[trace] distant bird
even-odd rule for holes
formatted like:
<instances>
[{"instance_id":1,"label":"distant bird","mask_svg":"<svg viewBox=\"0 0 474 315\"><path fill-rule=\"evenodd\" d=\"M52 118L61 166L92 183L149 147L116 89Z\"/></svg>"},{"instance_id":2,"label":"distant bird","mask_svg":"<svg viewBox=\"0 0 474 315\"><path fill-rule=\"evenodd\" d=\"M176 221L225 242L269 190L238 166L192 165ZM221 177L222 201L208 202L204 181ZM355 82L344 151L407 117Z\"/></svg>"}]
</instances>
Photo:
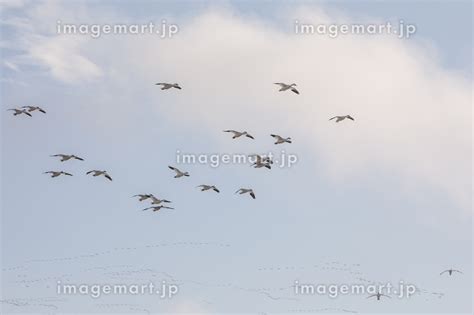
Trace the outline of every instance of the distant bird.
<instances>
[{"instance_id":1,"label":"distant bird","mask_svg":"<svg viewBox=\"0 0 474 315\"><path fill-rule=\"evenodd\" d=\"M280 136L275 134L271 134L271 138L272 137L276 139L276 142L274 144L291 143L292 143L292 142L290 137L286 138L284 138Z\"/></svg>"},{"instance_id":2,"label":"distant bird","mask_svg":"<svg viewBox=\"0 0 474 315\"><path fill-rule=\"evenodd\" d=\"M376 293L378 294L374 294L367 297L367 299L372 297L376 297L378 301L379 300L380 300L382 296L384 296L390 298L391 298L390 296L380 293Z\"/></svg>"},{"instance_id":3,"label":"distant bird","mask_svg":"<svg viewBox=\"0 0 474 315\"><path fill-rule=\"evenodd\" d=\"M62 158L59 160L62 162L67 161L71 159L80 160L80 161L84 161L84 159L79 157L75 155L59 154L54 154L56 155L51 155L51 157L58 157Z\"/></svg>"},{"instance_id":4,"label":"distant bird","mask_svg":"<svg viewBox=\"0 0 474 315\"><path fill-rule=\"evenodd\" d=\"M28 112L27 113L26 109L17 109L13 108L11 109L6 110L9 111L14 111L13 115L16 116L22 114L24 114L31 117L33 116Z\"/></svg>"},{"instance_id":5,"label":"distant bird","mask_svg":"<svg viewBox=\"0 0 474 315\"><path fill-rule=\"evenodd\" d=\"M285 91L290 90L295 93L298 94L299 94L299 92L296 88L295 89L296 85L295 83L290 84L280 83L273 83L280 86L279 92L280 91Z\"/></svg>"},{"instance_id":6,"label":"distant bird","mask_svg":"<svg viewBox=\"0 0 474 315\"><path fill-rule=\"evenodd\" d=\"M158 205L160 206L154 206L143 209L143 211L145 211L149 209L153 209L154 213L156 211L158 211L162 209L174 209L174 208L162 205Z\"/></svg>"},{"instance_id":7,"label":"distant bird","mask_svg":"<svg viewBox=\"0 0 474 315\"><path fill-rule=\"evenodd\" d=\"M171 203L171 201L164 199L159 199L152 195L150 197L152 201L151 204L156 204L167 203Z\"/></svg>"},{"instance_id":8,"label":"distant bird","mask_svg":"<svg viewBox=\"0 0 474 315\"><path fill-rule=\"evenodd\" d=\"M355 119L349 115L344 115L346 116L335 116L329 119L330 120L336 119L335 123L342 121L346 119L346 118L354 121Z\"/></svg>"},{"instance_id":9,"label":"distant bird","mask_svg":"<svg viewBox=\"0 0 474 315\"><path fill-rule=\"evenodd\" d=\"M271 169L271 164L273 164L273 161L268 157L263 157L257 154L254 154L249 156L250 157L256 157L256 158L255 162L251 165L255 168L259 168L264 167L268 169Z\"/></svg>"},{"instance_id":10,"label":"distant bird","mask_svg":"<svg viewBox=\"0 0 474 315\"><path fill-rule=\"evenodd\" d=\"M177 168L171 166L167 166L170 167L168 168L176 172L176 176L175 174L174 178L179 178L184 176L188 177L190 176L188 172L183 172L181 171Z\"/></svg>"},{"instance_id":11,"label":"distant bird","mask_svg":"<svg viewBox=\"0 0 474 315\"><path fill-rule=\"evenodd\" d=\"M162 86L161 89L161 90L165 90L173 88L180 89L180 90L182 89L179 85L178 83L157 83L154 85L158 85Z\"/></svg>"},{"instance_id":12,"label":"distant bird","mask_svg":"<svg viewBox=\"0 0 474 315\"><path fill-rule=\"evenodd\" d=\"M73 176L72 174L62 171L46 171L48 172L44 172L44 174L51 174L52 179L53 178L61 176L59 175Z\"/></svg>"},{"instance_id":13,"label":"distant bird","mask_svg":"<svg viewBox=\"0 0 474 315\"><path fill-rule=\"evenodd\" d=\"M143 201L152 197L154 196L151 194L138 194L133 196L134 197L139 197L139 201Z\"/></svg>"},{"instance_id":14,"label":"distant bird","mask_svg":"<svg viewBox=\"0 0 474 315\"><path fill-rule=\"evenodd\" d=\"M46 114L46 111L45 110L38 106L24 106L21 108L29 110L28 111L28 112L39 111L44 114Z\"/></svg>"},{"instance_id":15,"label":"distant bird","mask_svg":"<svg viewBox=\"0 0 474 315\"><path fill-rule=\"evenodd\" d=\"M112 179L110 175L104 170L105 171L97 170L91 170L86 173L87 175L92 173L94 177L98 176L102 176L101 175L108 179L108 180L112 181Z\"/></svg>"},{"instance_id":16,"label":"distant bird","mask_svg":"<svg viewBox=\"0 0 474 315\"><path fill-rule=\"evenodd\" d=\"M228 132L233 133L233 135L232 139L235 139L242 136L245 136L249 138L253 139L255 138L246 131L241 132L233 130L224 130L224 132Z\"/></svg>"},{"instance_id":17,"label":"distant bird","mask_svg":"<svg viewBox=\"0 0 474 315\"><path fill-rule=\"evenodd\" d=\"M463 274L461 271L452 269L447 269L449 270L446 270L440 273L440 275L442 275L447 272L448 272L449 276L452 276L455 272Z\"/></svg>"},{"instance_id":18,"label":"distant bird","mask_svg":"<svg viewBox=\"0 0 474 315\"><path fill-rule=\"evenodd\" d=\"M255 199L256 197L254 191L251 189L242 188L237 191L236 190L236 195L237 193L242 194L249 193L252 198Z\"/></svg>"},{"instance_id":19,"label":"distant bird","mask_svg":"<svg viewBox=\"0 0 474 315\"><path fill-rule=\"evenodd\" d=\"M198 186L197 187L197 188L201 188L201 191L204 191L211 190L211 189L218 193L221 192L213 185L200 185Z\"/></svg>"}]
</instances>

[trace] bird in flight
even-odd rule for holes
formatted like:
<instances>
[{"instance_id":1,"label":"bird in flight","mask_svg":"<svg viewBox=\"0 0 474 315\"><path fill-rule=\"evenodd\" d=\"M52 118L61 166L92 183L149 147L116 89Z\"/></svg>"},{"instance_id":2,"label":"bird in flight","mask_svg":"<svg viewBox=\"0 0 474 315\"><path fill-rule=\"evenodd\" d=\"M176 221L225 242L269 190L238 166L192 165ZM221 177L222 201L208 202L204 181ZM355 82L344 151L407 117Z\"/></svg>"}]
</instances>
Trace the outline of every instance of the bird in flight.
<instances>
[{"instance_id":1,"label":"bird in flight","mask_svg":"<svg viewBox=\"0 0 474 315\"><path fill-rule=\"evenodd\" d=\"M372 297L376 297L378 301L379 300L380 300L382 296L384 296L388 298L392 298L390 296L380 293L376 293L378 294L373 294L367 297L367 299Z\"/></svg>"},{"instance_id":2,"label":"bird in flight","mask_svg":"<svg viewBox=\"0 0 474 315\"><path fill-rule=\"evenodd\" d=\"M290 84L280 83L273 83L280 86L279 92L284 91L291 90L293 92L297 94L300 94L298 90L294 87L296 87L296 84L294 83Z\"/></svg>"},{"instance_id":3,"label":"bird in flight","mask_svg":"<svg viewBox=\"0 0 474 315\"><path fill-rule=\"evenodd\" d=\"M442 275L447 272L451 277L455 272L463 274L462 273L462 272L458 270L451 269L447 269L449 270L446 270L440 273L440 275Z\"/></svg>"},{"instance_id":4,"label":"bird in flight","mask_svg":"<svg viewBox=\"0 0 474 315\"><path fill-rule=\"evenodd\" d=\"M276 139L276 142L274 144L291 143L292 143L292 142L290 137L286 138L284 138L280 136L275 134L271 134L271 138L272 137Z\"/></svg>"},{"instance_id":5,"label":"bird in flight","mask_svg":"<svg viewBox=\"0 0 474 315\"><path fill-rule=\"evenodd\" d=\"M151 204L169 203L171 203L171 201L164 199L159 199L152 195L150 197L152 201Z\"/></svg>"},{"instance_id":6,"label":"bird in flight","mask_svg":"<svg viewBox=\"0 0 474 315\"><path fill-rule=\"evenodd\" d=\"M75 155L59 154L54 154L56 155L51 155L51 157L58 157L62 158L59 160L62 162L67 161L71 159L79 160L80 161L84 161L84 159L79 157Z\"/></svg>"},{"instance_id":7,"label":"bird in flight","mask_svg":"<svg viewBox=\"0 0 474 315\"><path fill-rule=\"evenodd\" d=\"M53 178L61 176L59 175L73 176L72 174L62 171L46 171L48 172L44 172L44 174L51 174L52 179Z\"/></svg>"},{"instance_id":8,"label":"bird in flight","mask_svg":"<svg viewBox=\"0 0 474 315\"><path fill-rule=\"evenodd\" d=\"M232 140L242 136L245 136L249 138L253 139L255 138L246 131L241 132L233 130L224 130L224 132L229 132L233 134Z\"/></svg>"},{"instance_id":9,"label":"bird in flight","mask_svg":"<svg viewBox=\"0 0 474 315\"><path fill-rule=\"evenodd\" d=\"M151 198L154 196L151 194L139 194L132 196L135 197L139 197L139 201L143 201L147 199Z\"/></svg>"},{"instance_id":10,"label":"bird in flight","mask_svg":"<svg viewBox=\"0 0 474 315\"><path fill-rule=\"evenodd\" d=\"M345 115L343 116L335 116L329 119L330 120L336 119L335 123L342 121L346 119L350 119L350 120L354 121L355 119L349 115Z\"/></svg>"},{"instance_id":11,"label":"bird in flight","mask_svg":"<svg viewBox=\"0 0 474 315\"><path fill-rule=\"evenodd\" d=\"M164 208L165 209L174 209L174 208L162 205L158 205L160 206L154 206L143 209L143 211L145 211L149 209L153 209L154 212Z\"/></svg>"},{"instance_id":12,"label":"bird in flight","mask_svg":"<svg viewBox=\"0 0 474 315\"><path fill-rule=\"evenodd\" d=\"M212 190L218 193L221 192L213 185L200 185L198 186L197 187L197 188L201 188L201 191L205 191L213 189Z\"/></svg>"},{"instance_id":13,"label":"bird in flight","mask_svg":"<svg viewBox=\"0 0 474 315\"><path fill-rule=\"evenodd\" d=\"M16 116L22 114L24 114L30 117L32 117L32 116L29 112L28 113L26 109L21 109L11 108L13 109L8 109L8 111L14 111L13 115Z\"/></svg>"},{"instance_id":14,"label":"bird in flight","mask_svg":"<svg viewBox=\"0 0 474 315\"><path fill-rule=\"evenodd\" d=\"M165 90L173 88L180 89L180 90L182 89L179 85L178 83L157 83L154 85L159 85L161 86L161 90Z\"/></svg>"},{"instance_id":15,"label":"bird in flight","mask_svg":"<svg viewBox=\"0 0 474 315\"><path fill-rule=\"evenodd\" d=\"M271 169L271 164L273 164L273 161L269 158L271 157L263 157L257 154L254 154L249 156L250 157L254 157L256 158L254 163L251 165L255 168L259 168L264 167L268 169Z\"/></svg>"},{"instance_id":16,"label":"bird in flight","mask_svg":"<svg viewBox=\"0 0 474 315\"><path fill-rule=\"evenodd\" d=\"M242 194L249 193L252 198L255 199L256 199L256 197L254 191L252 189L240 188L237 192L236 190L236 195L237 193Z\"/></svg>"},{"instance_id":17,"label":"bird in flight","mask_svg":"<svg viewBox=\"0 0 474 315\"><path fill-rule=\"evenodd\" d=\"M28 111L29 112L38 111L44 114L46 114L46 111L40 107L38 106L23 106L22 109L27 109Z\"/></svg>"},{"instance_id":18,"label":"bird in flight","mask_svg":"<svg viewBox=\"0 0 474 315\"><path fill-rule=\"evenodd\" d=\"M97 170L91 170L86 173L87 175L92 173L94 177L99 176L103 176L109 180L112 181L112 179L110 175L104 170L105 171Z\"/></svg>"},{"instance_id":19,"label":"bird in flight","mask_svg":"<svg viewBox=\"0 0 474 315\"><path fill-rule=\"evenodd\" d=\"M171 166L167 166L170 167L168 168L176 172L176 176L175 174L174 178L179 178L184 176L188 177L190 176L188 172L183 172L181 171L177 168Z\"/></svg>"}]
</instances>

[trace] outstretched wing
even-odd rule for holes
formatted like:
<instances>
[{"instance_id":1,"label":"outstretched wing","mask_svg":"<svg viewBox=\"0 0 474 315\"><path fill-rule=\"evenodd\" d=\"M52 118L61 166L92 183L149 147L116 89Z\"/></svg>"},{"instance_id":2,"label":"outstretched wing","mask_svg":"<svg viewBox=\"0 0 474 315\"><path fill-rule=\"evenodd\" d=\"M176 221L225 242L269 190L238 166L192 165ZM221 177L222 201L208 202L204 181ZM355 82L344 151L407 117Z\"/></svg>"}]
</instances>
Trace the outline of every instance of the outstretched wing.
<instances>
[{"instance_id":1,"label":"outstretched wing","mask_svg":"<svg viewBox=\"0 0 474 315\"><path fill-rule=\"evenodd\" d=\"M291 88L291 91L297 94L300 94L298 90L294 88Z\"/></svg>"},{"instance_id":2,"label":"outstretched wing","mask_svg":"<svg viewBox=\"0 0 474 315\"><path fill-rule=\"evenodd\" d=\"M254 199L256 199L256 197L253 191L251 193L250 191L250 196Z\"/></svg>"}]
</instances>

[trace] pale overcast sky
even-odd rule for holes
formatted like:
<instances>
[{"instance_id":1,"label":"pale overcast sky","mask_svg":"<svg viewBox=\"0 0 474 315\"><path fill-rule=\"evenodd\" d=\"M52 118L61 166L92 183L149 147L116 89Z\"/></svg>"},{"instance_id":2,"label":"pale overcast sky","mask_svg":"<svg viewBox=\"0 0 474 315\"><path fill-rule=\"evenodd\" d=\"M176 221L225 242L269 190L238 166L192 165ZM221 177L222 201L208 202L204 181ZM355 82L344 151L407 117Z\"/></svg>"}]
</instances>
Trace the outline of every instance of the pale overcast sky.
<instances>
[{"instance_id":1,"label":"pale overcast sky","mask_svg":"<svg viewBox=\"0 0 474 315\"><path fill-rule=\"evenodd\" d=\"M316 1L250 1L33 1L1 1L2 205L2 313L341 313L472 313L472 132L472 3L468 1ZM336 296L295 294L294 283L347 285L402 282L417 286L418 292L409 298L366 299L369 293ZM179 292L169 300L150 295L111 295L98 297L57 294L57 282L73 284L161 284L163 280L179 286ZM416 33L407 39L393 34L365 35L349 34L336 36L294 34L295 21L319 25L403 23L416 26ZM176 152L200 155L271 153L281 160L282 151L299 159L293 166L254 169L248 164L232 163L215 167L198 163L178 164ZM170 39L148 34L103 34L99 37L56 33L58 22L74 24L163 24L180 28ZM173 210L141 211L150 204L131 197L146 192L172 201ZM48 112L14 116L7 109L36 104ZM61 162L49 156L57 153L76 154L85 160ZM296 83L300 94L279 91L274 82ZM223 129L246 130L255 137L232 139ZM114 181L85 175L91 169L107 170ZM275 145L270 133L292 138L292 144ZM75 176L51 178L42 172L61 169ZM190 172L190 177L176 179L168 164ZM221 193L198 191L199 184L216 184ZM182 89L160 90L156 82L179 83ZM241 187L254 189L257 199L234 193ZM356 119L336 123L328 118L348 114ZM449 268L461 270L464 274L439 274Z\"/></svg>"}]
</instances>

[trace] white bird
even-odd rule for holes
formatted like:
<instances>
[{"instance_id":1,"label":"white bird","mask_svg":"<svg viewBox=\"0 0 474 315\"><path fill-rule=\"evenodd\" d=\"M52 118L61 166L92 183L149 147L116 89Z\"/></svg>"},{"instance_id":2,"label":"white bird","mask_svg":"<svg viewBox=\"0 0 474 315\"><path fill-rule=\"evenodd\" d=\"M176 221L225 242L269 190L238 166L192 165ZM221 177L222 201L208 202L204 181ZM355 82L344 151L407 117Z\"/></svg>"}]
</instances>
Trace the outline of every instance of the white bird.
<instances>
[{"instance_id":1,"label":"white bird","mask_svg":"<svg viewBox=\"0 0 474 315\"><path fill-rule=\"evenodd\" d=\"M299 91L294 87L298 86L294 83L290 84L280 83L273 83L280 86L279 92L280 91L285 91L290 90L295 93L298 94L299 94Z\"/></svg>"},{"instance_id":2,"label":"white bird","mask_svg":"<svg viewBox=\"0 0 474 315\"><path fill-rule=\"evenodd\" d=\"M44 172L44 174L51 174L51 177L54 178L60 176L60 175L73 176L72 174L62 171L46 171L48 172Z\"/></svg>"},{"instance_id":3,"label":"white bird","mask_svg":"<svg viewBox=\"0 0 474 315\"><path fill-rule=\"evenodd\" d=\"M272 137L276 139L276 142L274 144L291 143L292 143L292 142L290 137L286 138L284 138L280 136L275 134L271 134L271 138Z\"/></svg>"},{"instance_id":4,"label":"white bird","mask_svg":"<svg viewBox=\"0 0 474 315\"><path fill-rule=\"evenodd\" d=\"M449 270L446 270L440 273L440 275L444 274L444 273L448 272L449 275L452 276L452 274L456 272L459 273L463 274L461 271L452 269L447 269Z\"/></svg>"},{"instance_id":5,"label":"white bird","mask_svg":"<svg viewBox=\"0 0 474 315\"><path fill-rule=\"evenodd\" d=\"M255 199L256 197L254 191L251 189L242 188L237 191L236 190L236 195L237 193L242 194L249 193L252 198Z\"/></svg>"},{"instance_id":6,"label":"white bird","mask_svg":"<svg viewBox=\"0 0 474 315\"><path fill-rule=\"evenodd\" d=\"M233 135L232 139L235 139L242 136L245 136L249 138L253 139L255 138L246 131L241 132L233 130L224 130L224 132L228 132L233 133Z\"/></svg>"},{"instance_id":7,"label":"white bird","mask_svg":"<svg viewBox=\"0 0 474 315\"><path fill-rule=\"evenodd\" d=\"M151 194L138 194L131 197L139 197L139 201L143 201L147 199L152 198L153 195Z\"/></svg>"},{"instance_id":8,"label":"white bird","mask_svg":"<svg viewBox=\"0 0 474 315\"><path fill-rule=\"evenodd\" d=\"M59 160L62 162L67 161L71 159L80 160L80 161L84 161L84 159L79 157L75 155L59 154L54 154L56 155L51 155L51 157L58 157L62 158Z\"/></svg>"},{"instance_id":9,"label":"white bird","mask_svg":"<svg viewBox=\"0 0 474 315\"><path fill-rule=\"evenodd\" d=\"M342 116L335 116L329 119L330 120L336 119L335 123L342 121L346 119L346 118L354 121L355 119L349 115L346 115Z\"/></svg>"},{"instance_id":10,"label":"white bird","mask_svg":"<svg viewBox=\"0 0 474 315\"><path fill-rule=\"evenodd\" d=\"M391 298L390 296L380 293L376 293L378 294L374 294L367 297L367 299L372 297L376 297L378 301L379 300L380 300L382 296L384 296L390 298Z\"/></svg>"},{"instance_id":11,"label":"white bird","mask_svg":"<svg viewBox=\"0 0 474 315\"><path fill-rule=\"evenodd\" d=\"M175 174L174 178L179 178L184 176L188 177L190 176L188 172L183 172L181 171L177 168L170 166L168 166L170 169L176 172L176 176Z\"/></svg>"},{"instance_id":12,"label":"white bird","mask_svg":"<svg viewBox=\"0 0 474 315\"><path fill-rule=\"evenodd\" d=\"M171 201L164 199L159 199L152 195L150 197L152 201L151 204L156 204L167 203L171 203Z\"/></svg>"},{"instance_id":13,"label":"white bird","mask_svg":"<svg viewBox=\"0 0 474 315\"><path fill-rule=\"evenodd\" d=\"M91 170L86 173L87 175L92 173L94 177L98 176L102 176L101 175L108 179L108 180L112 181L112 179L110 175L104 170L103 171L99 170Z\"/></svg>"},{"instance_id":14,"label":"white bird","mask_svg":"<svg viewBox=\"0 0 474 315\"><path fill-rule=\"evenodd\" d=\"M143 209L143 211L145 211L149 209L153 209L154 213L156 211L158 211L164 208L165 209L174 209L174 208L162 205L158 205L160 206L154 206Z\"/></svg>"},{"instance_id":15,"label":"white bird","mask_svg":"<svg viewBox=\"0 0 474 315\"><path fill-rule=\"evenodd\" d=\"M204 191L211 190L211 189L218 193L221 192L213 185L200 185L198 186L197 187L197 188L201 188L201 191Z\"/></svg>"},{"instance_id":16,"label":"white bird","mask_svg":"<svg viewBox=\"0 0 474 315\"><path fill-rule=\"evenodd\" d=\"M180 89L182 89L179 85L178 83L157 83L154 85L158 85L162 86L161 89L161 90L165 90L173 88Z\"/></svg>"},{"instance_id":17,"label":"white bird","mask_svg":"<svg viewBox=\"0 0 474 315\"><path fill-rule=\"evenodd\" d=\"M28 113L26 109L19 109L11 108L13 109L8 109L8 111L14 111L13 115L16 116L22 114L24 114L30 117L32 117L32 116L29 112Z\"/></svg>"},{"instance_id":18,"label":"white bird","mask_svg":"<svg viewBox=\"0 0 474 315\"><path fill-rule=\"evenodd\" d=\"M46 111L40 107L38 106L24 106L21 108L29 110L28 111L28 112L39 111L44 114L46 114Z\"/></svg>"},{"instance_id":19,"label":"white bird","mask_svg":"<svg viewBox=\"0 0 474 315\"><path fill-rule=\"evenodd\" d=\"M268 169L271 169L271 164L273 164L273 161L268 157L263 157L257 154L251 154L253 155L249 155L249 157L254 157L256 158L254 163L251 165L255 168L259 168L264 167Z\"/></svg>"}]
</instances>

